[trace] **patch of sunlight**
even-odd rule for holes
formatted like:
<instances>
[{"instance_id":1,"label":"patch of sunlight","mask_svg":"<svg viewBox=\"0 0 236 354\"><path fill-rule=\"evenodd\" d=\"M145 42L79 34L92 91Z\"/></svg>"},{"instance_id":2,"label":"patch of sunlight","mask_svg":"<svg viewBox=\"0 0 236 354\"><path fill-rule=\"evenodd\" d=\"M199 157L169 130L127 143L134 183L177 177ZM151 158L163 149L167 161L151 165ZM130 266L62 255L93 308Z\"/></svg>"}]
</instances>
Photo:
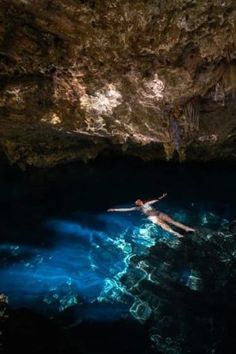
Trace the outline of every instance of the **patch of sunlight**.
<instances>
[{"instance_id":1,"label":"patch of sunlight","mask_svg":"<svg viewBox=\"0 0 236 354\"><path fill-rule=\"evenodd\" d=\"M105 114L112 114L113 110L119 105L120 105L122 100L122 96L120 92L116 89L115 85L111 84L109 84L109 85L101 90L95 92L94 95L86 95L88 94L83 95L80 99L81 107L87 111L88 112L93 112L95 111L98 115Z\"/></svg>"}]
</instances>

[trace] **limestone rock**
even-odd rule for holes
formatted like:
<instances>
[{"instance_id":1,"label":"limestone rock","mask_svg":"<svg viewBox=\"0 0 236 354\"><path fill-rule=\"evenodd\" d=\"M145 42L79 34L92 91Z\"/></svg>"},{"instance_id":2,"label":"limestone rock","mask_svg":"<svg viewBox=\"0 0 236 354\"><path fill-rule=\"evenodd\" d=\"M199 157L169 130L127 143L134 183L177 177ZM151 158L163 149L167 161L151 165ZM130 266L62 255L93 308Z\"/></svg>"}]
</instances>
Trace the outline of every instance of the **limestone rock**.
<instances>
[{"instance_id":1,"label":"limestone rock","mask_svg":"<svg viewBox=\"0 0 236 354\"><path fill-rule=\"evenodd\" d=\"M147 159L171 159L176 152L181 160L235 159L236 122L235 118L236 54L236 4L234 0L212 1L178 0L174 1L150 0L52 0L0 0L0 145L11 161L20 165L50 166L60 162L76 159L88 160L103 152L135 155Z\"/></svg>"}]
</instances>

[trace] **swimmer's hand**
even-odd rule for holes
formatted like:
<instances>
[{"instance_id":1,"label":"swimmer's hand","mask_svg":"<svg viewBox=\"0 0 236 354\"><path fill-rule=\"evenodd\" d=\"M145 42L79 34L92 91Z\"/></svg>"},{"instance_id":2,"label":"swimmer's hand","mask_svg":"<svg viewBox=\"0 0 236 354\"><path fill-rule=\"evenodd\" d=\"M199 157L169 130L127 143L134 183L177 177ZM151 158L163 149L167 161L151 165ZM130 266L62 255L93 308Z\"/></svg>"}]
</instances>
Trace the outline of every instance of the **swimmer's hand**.
<instances>
[{"instance_id":1,"label":"swimmer's hand","mask_svg":"<svg viewBox=\"0 0 236 354\"><path fill-rule=\"evenodd\" d=\"M167 195L167 193L162 193L164 194L157 199L151 200L146 202L145 204L151 205L158 202L162 199L166 197Z\"/></svg>"},{"instance_id":2,"label":"swimmer's hand","mask_svg":"<svg viewBox=\"0 0 236 354\"><path fill-rule=\"evenodd\" d=\"M116 210L111 208L106 210L108 211L106 212L112 212Z\"/></svg>"}]
</instances>

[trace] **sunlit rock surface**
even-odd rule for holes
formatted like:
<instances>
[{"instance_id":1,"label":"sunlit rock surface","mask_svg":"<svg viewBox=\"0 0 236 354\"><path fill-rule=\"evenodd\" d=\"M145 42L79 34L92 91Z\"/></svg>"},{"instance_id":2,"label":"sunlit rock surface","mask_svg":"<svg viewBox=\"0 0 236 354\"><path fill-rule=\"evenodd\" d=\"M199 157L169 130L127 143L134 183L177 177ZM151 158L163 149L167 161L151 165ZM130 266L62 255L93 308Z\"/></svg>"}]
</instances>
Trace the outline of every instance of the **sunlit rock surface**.
<instances>
[{"instance_id":1,"label":"sunlit rock surface","mask_svg":"<svg viewBox=\"0 0 236 354\"><path fill-rule=\"evenodd\" d=\"M21 165L49 166L79 158L87 161L103 152L137 155L146 159L170 159L175 156L182 160L235 159L236 122L235 114L236 58L236 4L234 0L216 1L179 0L175 1L145 0L55 0L0 0L0 145L10 161Z\"/></svg>"}]
</instances>

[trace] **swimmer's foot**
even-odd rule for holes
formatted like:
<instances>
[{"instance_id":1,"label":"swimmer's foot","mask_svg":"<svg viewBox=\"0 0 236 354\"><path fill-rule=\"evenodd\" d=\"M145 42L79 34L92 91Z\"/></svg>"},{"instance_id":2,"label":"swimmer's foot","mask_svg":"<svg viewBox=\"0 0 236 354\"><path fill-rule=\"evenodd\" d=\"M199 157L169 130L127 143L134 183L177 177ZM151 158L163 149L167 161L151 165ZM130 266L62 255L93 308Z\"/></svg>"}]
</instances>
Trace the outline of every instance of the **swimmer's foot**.
<instances>
[{"instance_id":1,"label":"swimmer's foot","mask_svg":"<svg viewBox=\"0 0 236 354\"><path fill-rule=\"evenodd\" d=\"M188 227L186 227L185 231L188 232L195 232L196 230L192 228Z\"/></svg>"},{"instance_id":2,"label":"swimmer's foot","mask_svg":"<svg viewBox=\"0 0 236 354\"><path fill-rule=\"evenodd\" d=\"M174 234L177 238L184 238L184 236L183 235L176 232L172 234Z\"/></svg>"}]
</instances>

